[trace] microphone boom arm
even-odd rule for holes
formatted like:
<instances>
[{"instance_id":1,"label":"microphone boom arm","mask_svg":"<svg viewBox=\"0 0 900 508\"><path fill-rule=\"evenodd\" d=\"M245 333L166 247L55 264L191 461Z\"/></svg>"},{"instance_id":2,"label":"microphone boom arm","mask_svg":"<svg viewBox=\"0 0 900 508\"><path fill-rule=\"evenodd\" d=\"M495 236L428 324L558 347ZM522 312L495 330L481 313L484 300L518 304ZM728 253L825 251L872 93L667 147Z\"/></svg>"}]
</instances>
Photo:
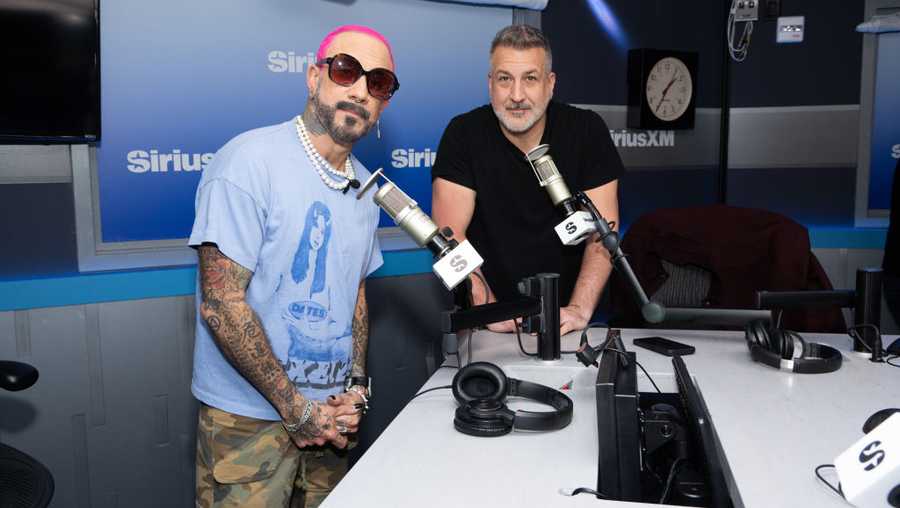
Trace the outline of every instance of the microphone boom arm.
<instances>
[{"instance_id":1,"label":"microphone boom arm","mask_svg":"<svg viewBox=\"0 0 900 508\"><path fill-rule=\"evenodd\" d=\"M577 191L574 197L577 202L589 212L594 222L596 233L600 236L597 240L609 252L613 266L622 272L632 290L633 295L639 304L643 318L649 323L659 323L665 318L665 309L660 304L650 301L627 260L620 246L618 233L612 229L615 223L610 224L599 212L589 197L582 191Z\"/></svg>"}]
</instances>

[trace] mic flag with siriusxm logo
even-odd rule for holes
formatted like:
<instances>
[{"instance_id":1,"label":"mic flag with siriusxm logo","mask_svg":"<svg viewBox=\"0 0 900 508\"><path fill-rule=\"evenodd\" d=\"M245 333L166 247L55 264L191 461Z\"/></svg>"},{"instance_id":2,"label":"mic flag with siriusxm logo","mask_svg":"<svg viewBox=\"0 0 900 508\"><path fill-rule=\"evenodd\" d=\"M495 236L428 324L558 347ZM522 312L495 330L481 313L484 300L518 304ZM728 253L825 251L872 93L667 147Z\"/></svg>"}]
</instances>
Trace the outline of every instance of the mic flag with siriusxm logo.
<instances>
[{"instance_id":1,"label":"mic flag with siriusxm logo","mask_svg":"<svg viewBox=\"0 0 900 508\"><path fill-rule=\"evenodd\" d=\"M511 9L415 0L358 0L354 2L308 2L289 0L254 2L118 0L104 3L101 13L101 98L103 137L98 146L97 182L102 243L187 239L194 219L194 196L200 176L220 147L240 132L289 120L303 110L307 96L306 73L322 38L336 26L355 23L368 25L383 33L392 44L398 76L403 85L381 116L381 140L372 131L352 151L370 170L384 166L386 173L430 214L431 192L430 171L442 131L452 117L487 102L488 51L495 32L512 21ZM380 226L393 226L393 222L383 213Z\"/></svg>"},{"instance_id":2,"label":"mic flag with siriusxm logo","mask_svg":"<svg viewBox=\"0 0 900 508\"><path fill-rule=\"evenodd\" d=\"M835 459L834 464L840 480L841 491L847 501L856 507L878 507L897 506L896 501L900 501L900 413L896 413L889 417L842 453ZM888 504L892 498L894 503Z\"/></svg>"}]
</instances>

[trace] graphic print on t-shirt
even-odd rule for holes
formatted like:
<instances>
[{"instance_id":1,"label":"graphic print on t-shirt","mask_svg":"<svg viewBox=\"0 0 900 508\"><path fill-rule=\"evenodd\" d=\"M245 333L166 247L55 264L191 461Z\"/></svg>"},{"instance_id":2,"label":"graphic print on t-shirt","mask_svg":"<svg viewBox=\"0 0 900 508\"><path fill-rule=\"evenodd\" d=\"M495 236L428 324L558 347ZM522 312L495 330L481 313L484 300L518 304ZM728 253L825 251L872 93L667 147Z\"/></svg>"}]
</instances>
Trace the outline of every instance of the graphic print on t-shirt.
<instances>
[{"instance_id":1,"label":"graphic print on t-shirt","mask_svg":"<svg viewBox=\"0 0 900 508\"><path fill-rule=\"evenodd\" d=\"M337 323L331 307L332 290L328 276L328 257L331 246L332 221L330 209L323 202L315 201L307 210L302 234L290 270L290 277L285 279L278 289L282 318L287 328L290 340L286 361L283 365L290 379L308 397L319 400L341 388L349 369L351 341L351 326L349 322Z\"/></svg>"}]
</instances>

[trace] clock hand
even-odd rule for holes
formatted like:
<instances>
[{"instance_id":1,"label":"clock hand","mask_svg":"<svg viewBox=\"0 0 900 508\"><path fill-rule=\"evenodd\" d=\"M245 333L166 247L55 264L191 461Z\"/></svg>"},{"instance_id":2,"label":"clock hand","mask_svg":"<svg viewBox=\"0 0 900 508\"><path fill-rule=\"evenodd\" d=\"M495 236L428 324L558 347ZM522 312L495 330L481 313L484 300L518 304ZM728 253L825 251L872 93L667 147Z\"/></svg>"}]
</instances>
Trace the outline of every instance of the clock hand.
<instances>
[{"instance_id":1,"label":"clock hand","mask_svg":"<svg viewBox=\"0 0 900 508\"><path fill-rule=\"evenodd\" d=\"M678 71L677 73L677 70L673 76L673 78L663 91L662 96L657 106L656 111L658 112L661 105L664 101L667 94L667 93L671 87L677 80Z\"/></svg>"}]
</instances>

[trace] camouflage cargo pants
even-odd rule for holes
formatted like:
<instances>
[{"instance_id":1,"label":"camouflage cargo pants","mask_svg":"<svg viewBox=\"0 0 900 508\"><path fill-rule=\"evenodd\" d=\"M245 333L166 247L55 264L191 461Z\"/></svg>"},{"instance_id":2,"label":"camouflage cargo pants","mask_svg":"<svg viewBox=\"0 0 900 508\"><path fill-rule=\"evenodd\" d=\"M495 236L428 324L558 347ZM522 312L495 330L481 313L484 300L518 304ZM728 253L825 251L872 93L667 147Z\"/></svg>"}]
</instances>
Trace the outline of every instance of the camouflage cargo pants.
<instances>
[{"instance_id":1,"label":"camouflage cargo pants","mask_svg":"<svg viewBox=\"0 0 900 508\"><path fill-rule=\"evenodd\" d=\"M331 446L299 448L293 443L279 422L264 421L232 414L201 403L198 426L196 466L197 470L196 506L200 508L215 508L236 506L255 508L313 508L318 506L346 473L348 465L346 453Z\"/></svg>"}]
</instances>

